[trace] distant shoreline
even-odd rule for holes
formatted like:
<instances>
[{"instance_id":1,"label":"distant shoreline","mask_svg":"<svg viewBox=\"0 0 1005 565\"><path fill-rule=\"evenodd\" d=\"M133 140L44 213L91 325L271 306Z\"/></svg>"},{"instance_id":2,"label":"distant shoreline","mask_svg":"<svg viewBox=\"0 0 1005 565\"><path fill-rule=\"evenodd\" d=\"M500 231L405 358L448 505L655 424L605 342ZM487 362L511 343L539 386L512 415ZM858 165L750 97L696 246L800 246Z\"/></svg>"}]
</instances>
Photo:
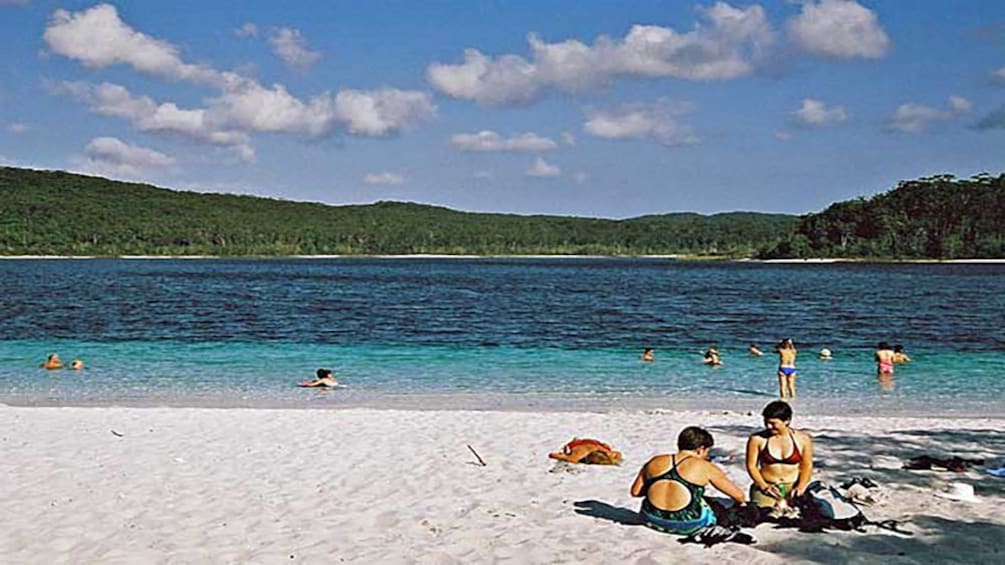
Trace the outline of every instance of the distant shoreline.
<instances>
[{"instance_id":1,"label":"distant shoreline","mask_svg":"<svg viewBox=\"0 0 1005 565\"><path fill-rule=\"evenodd\" d=\"M772 264L824 264L849 263L940 264L1005 264L1005 258L985 259L980 258L939 260L935 259L910 259L906 260L877 258L818 258L796 259L772 259L764 260L749 258L735 258L711 256L695 256L679 254L653 255L547 255L543 254L513 255L491 255L407 254L343 255L331 254L320 255L258 255L236 256L200 255L129 255L109 256L87 255L0 255L0 260L79 260L102 259L137 260L241 260L296 259L314 260L321 259L440 259L448 260L497 259L545 259L550 260L563 259L586 260L609 259L658 259L688 262L742 262Z\"/></svg>"}]
</instances>

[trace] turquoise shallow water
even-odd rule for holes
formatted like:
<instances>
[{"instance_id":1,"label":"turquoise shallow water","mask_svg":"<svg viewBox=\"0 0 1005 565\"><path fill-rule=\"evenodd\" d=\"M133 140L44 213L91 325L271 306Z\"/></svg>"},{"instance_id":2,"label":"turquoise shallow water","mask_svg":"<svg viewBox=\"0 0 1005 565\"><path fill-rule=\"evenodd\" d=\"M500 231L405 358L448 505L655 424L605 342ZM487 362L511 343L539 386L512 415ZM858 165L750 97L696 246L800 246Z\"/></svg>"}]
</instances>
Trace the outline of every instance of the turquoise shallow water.
<instances>
[{"instance_id":1,"label":"turquoise shallow water","mask_svg":"<svg viewBox=\"0 0 1005 565\"><path fill-rule=\"evenodd\" d=\"M145 260L1 261L0 402L39 405L97 404L322 407L365 406L607 409L625 407L757 408L776 393L775 356L750 357L744 347L753 340L767 350L780 337L792 336L799 346L800 402L831 412L912 412L1001 414L1005 395L1005 267L994 265L772 265L631 260L348 260L149 261ZM871 356L875 340L905 343L915 362L898 368L894 383L877 383ZM333 368L348 387L321 393L291 386L321 365ZM78 357L88 362L84 372L40 370L37 363L54 350L66 361ZM701 349L717 342L727 364L715 370L701 365ZM637 360L643 346L656 348L655 364ZM834 350L835 359L826 363L814 357L820 346Z\"/></svg>"}]
</instances>

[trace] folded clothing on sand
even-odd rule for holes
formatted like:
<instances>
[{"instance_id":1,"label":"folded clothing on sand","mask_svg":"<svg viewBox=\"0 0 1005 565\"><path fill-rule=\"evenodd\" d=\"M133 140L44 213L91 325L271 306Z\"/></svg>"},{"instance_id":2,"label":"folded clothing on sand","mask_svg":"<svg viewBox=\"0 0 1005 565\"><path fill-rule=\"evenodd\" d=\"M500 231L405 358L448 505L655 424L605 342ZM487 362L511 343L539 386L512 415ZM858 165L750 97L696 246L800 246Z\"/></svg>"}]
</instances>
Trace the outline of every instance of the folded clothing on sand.
<instances>
[{"instance_id":1,"label":"folded clothing on sand","mask_svg":"<svg viewBox=\"0 0 1005 565\"><path fill-rule=\"evenodd\" d=\"M550 453L550 458L573 463L581 463L605 465L616 465L622 462L622 454L607 444L598 440L589 438L575 438L564 445L561 451Z\"/></svg>"}]
</instances>

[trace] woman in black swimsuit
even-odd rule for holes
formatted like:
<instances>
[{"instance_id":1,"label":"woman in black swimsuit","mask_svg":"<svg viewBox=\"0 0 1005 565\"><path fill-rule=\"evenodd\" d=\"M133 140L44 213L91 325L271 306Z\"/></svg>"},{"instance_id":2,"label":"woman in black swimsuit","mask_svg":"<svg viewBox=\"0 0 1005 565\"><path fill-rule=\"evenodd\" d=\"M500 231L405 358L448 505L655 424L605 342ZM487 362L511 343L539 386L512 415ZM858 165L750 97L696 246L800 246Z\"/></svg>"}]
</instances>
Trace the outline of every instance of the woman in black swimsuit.
<instances>
[{"instance_id":1,"label":"woman in black swimsuit","mask_svg":"<svg viewBox=\"0 0 1005 565\"><path fill-rule=\"evenodd\" d=\"M750 490L750 501L761 507L773 507L803 493L811 480L813 468L813 444L811 435L789 428L792 416L792 408L783 401L775 401L768 404L762 412L766 430L751 435L748 440L746 452L746 466L753 483Z\"/></svg>"}]
</instances>

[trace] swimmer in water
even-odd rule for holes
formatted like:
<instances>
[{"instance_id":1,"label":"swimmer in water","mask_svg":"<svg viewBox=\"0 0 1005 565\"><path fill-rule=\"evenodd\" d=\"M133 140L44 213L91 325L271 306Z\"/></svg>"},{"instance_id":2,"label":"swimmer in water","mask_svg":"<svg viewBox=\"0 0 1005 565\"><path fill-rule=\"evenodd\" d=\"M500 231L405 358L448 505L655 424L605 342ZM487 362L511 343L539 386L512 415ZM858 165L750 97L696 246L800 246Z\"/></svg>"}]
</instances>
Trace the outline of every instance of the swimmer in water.
<instances>
[{"instance_id":1,"label":"swimmer in water","mask_svg":"<svg viewBox=\"0 0 1005 565\"><path fill-rule=\"evenodd\" d=\"M654 362L654 352L652 348L646 347L642 353L641 360L644 362Z\"/></svg>"},{"instance_id":2,"label":"swimmer in water","mask_svg":"<svg viewBox=\"0 0 1005 565\"><path fill-rule=\"evenodd\" d=\"M57 354L53 353L48 356L47 360L43 362L40 366L45 369L50 370L56 370L65 368L63 363Z\"/></svg>"},{"instance_id":3,"label":"swimmer in water","mask_svg":"<svg viewBox=\"0 0 1005 565\"><path fill-rule=\"evenodd\" d=\"M893 346L893 363L898 364L908 363L911 362L911 358L905 353L903 345L898 344Z\"/></svg>"},{"instance_id":4,"label":"swimmer in water","mask_svg":"<svg viewBox=\"0 0 1005 565\"><path fill-rule=\"evenodd\" d=\"M748 351L751 355L756 356L762 356L763 352L758 348L756 344L752 343L748 345Z\"/></svg>"},{"instance_id":5,"label":"swimmer in water","mask_svg":"<svg viewBox=\"0 0 1005 565\"><path fill-rule=\"evenodd\" d=\"M75 371L80 371L84 369L84 364L82 360L78 359L74 359L70 364L70 368Z\"/></svg>"},{"instance_id":6,"label":"swimmer in water","mask_svg":"<svg viewBox=\"0 0 1005 565\"><path fill-rule=\"evenodd\" d=\"M703 364L711 366L721 366L723 363L720 356L716 346L712 346L704 352L704 357Z\"/></svg>"},{"instance_id":7,"label":"swimmer in water","mask_svg":"<svg viewBox=\"0 0 1005 565\"><path fill-rule=\"evenodd\" d=\"M308 381L298 383L297 387L312 388L328 388L337 386L339 384L334 377L333 373L330 369L320 368L316 371L316 378Z\"/></svg>"}]
</instances>

